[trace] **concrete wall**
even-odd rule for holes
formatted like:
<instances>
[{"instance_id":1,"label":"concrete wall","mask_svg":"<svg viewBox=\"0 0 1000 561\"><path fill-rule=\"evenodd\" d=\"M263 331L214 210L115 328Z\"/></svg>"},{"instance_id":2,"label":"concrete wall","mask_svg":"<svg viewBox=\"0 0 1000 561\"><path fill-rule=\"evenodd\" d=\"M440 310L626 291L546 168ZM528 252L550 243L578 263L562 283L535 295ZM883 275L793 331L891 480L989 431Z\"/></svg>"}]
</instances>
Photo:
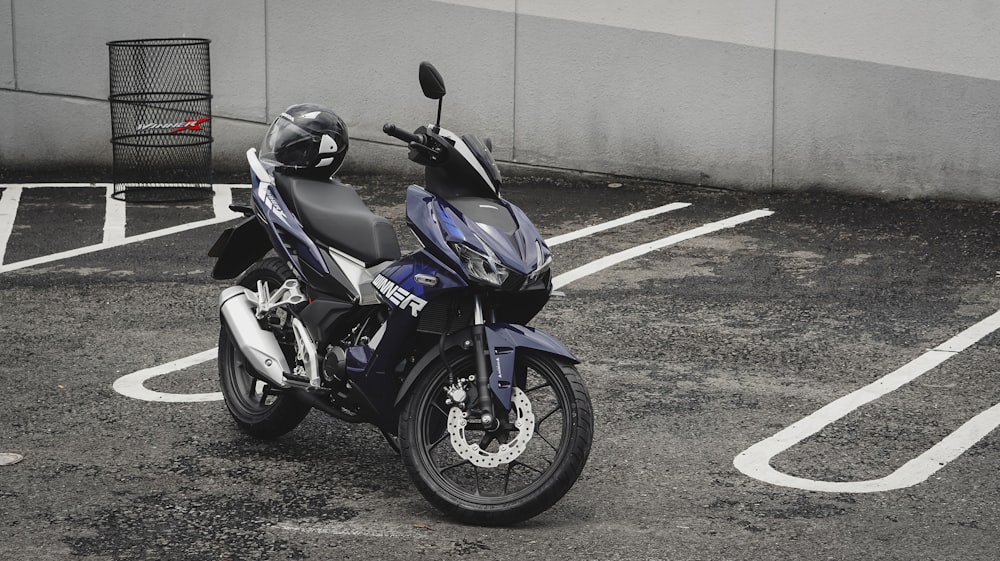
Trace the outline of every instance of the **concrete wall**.
<instances>
[{"instance_id":1,"label":"concrete wall","mask_svg":"<svg viewBox=\"0 0 1000 561\"><path fill-rule=\"evenodd\" d=\"M930 2L843 0L836 2L781 2L777 20L775 79L775 186L784 189L837 188L908 197L954 197L1000 200L1000 3L992 0L955 0Z\"/></svg>"},{"instance_id":2,"label":"concrete wall","mask_svg":"<svg viewBox=\"0 0 1000 561\"><path fill-rule=\"evenodd\" d=\"M67 167L110 167L107 40L185 36L211 38L216 169L241 169L245 147L257 144L268 120L291 103L310 101L330 104L346 119L352 133L351 169L412 170L400 147L380 132L386 120L409 126L432 120L436 104L421 97L416 81L417 62L431 59L444 75L448 86L443 124L453 130L491 136L500 160L531 166L591 171L752 190L831 190L896 197L940 197L1000 201L1000 7L995 0L955 0L932 2L843 0L839 2L758 0L634 0L624 3L571 0L211 0L88 0L0 0L0 173Z\"/></svg>"},{"instance_id":3,"label":"concrete wall","mask_svg":"<svg viewBox=\"0 0 1000 561\"><path fill-rule=\"evenodd\" d=\"M771 172L772 74L773 54L768 46L773 40L773 0L725 0L713 2L648 0L624 4L598 3L581 8L571 0L551 1L518 14L516 75L515 154L518 162L667 179L689 183L753 189L769 189ZM732 41L719 40L730 32Z\"/></svg>"}]
</instances>

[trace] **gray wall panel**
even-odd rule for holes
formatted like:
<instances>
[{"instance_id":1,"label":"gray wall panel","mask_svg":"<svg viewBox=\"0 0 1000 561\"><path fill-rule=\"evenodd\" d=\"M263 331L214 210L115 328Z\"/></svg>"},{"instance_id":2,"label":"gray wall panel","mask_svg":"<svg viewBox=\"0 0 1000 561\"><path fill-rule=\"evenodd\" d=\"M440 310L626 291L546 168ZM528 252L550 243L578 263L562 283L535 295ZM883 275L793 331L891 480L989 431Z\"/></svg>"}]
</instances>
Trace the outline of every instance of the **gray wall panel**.
<instances>
[{"instance_id":1,"label":"gray wall panel","mask_svg":"<svg viewBox=\"0 0 1000 561\"><path fill-rule=\"evenodd\" d=\"M518 55L515 135L517 162L629 175L668 178L689 183L761 189L769 186L771 165L772 51L739 45L553 19L520 16L518 22Z\"/></svg>"},{"instance_id":2,"label":"gray wall panel","mask_svg":"<svg viewBox=\"0 0 1000 561\"><path fill-rule=\"evenodd\" d=\"M30 165L47 171L64 167L105 167L110 169L111 159L110 128L107 102L60 96L43 96L26 93L0 90L0 175L4 174L7 168Z\"/></svg>"},{"instance_id":3,"label":"gray wall panel","mask_svg":"<svg viewBox=\"0 0 1000 561\"><path fill-rule=\"evenodd\" d=\"M15 37L16 41L18 88L23 90L76 96L105 100L109 92L108 57L107 40L188 36L212 38L213 111L219 115L250 119L263 119L265 104L264 37L263 0L178 0L167 3L150 1L112 0L83 2L76 0L34 0L14 2Z\"/></svg>"},{"instance_id":4,"label":"gray wall panel","mask_svg":"<svg viewBox=\"0 0 1000 561\"><path fill-rule=\"evenodd\" d=\"M779 51L777 58L775 146L775 188L788 190L823 189L909 198L950 197L998 200L1000 190L1000 82L858 61Z\"/></svg>"},{"instance_id":5,"label":"gray wall panel","mask_svg":"<svg viewBox=\"0 0 1000 561\"><path fill-rule=\"evenodd\" d=\"M13 43L13 25L11 7L11 0L0 0L0 88L15 88L14 62Z\"/></svg>"},{"instance_id":6,"label":"gray wall panel","mask_svg":"<svg viewBox=\"0 0 1000 561\"><path fill-rule=\"evenodd\" d=\"M377 0L362 2L318 3L305 0L268 3L268 87L269 113L273 116L289 105L307 101L328 104L345 119L353 138L396 143L380 131L388 120L408 128L434 121L436 104L422 96L417 79L418 62L429 60L442 72L449 92L444 100L443 126L457 133L474 132L494 139L498 157L510 158L512 142L514 64L514 14L420 0L405 2ZM285 17L308 12L309 18Z\"/></svg>"}]
</instances>

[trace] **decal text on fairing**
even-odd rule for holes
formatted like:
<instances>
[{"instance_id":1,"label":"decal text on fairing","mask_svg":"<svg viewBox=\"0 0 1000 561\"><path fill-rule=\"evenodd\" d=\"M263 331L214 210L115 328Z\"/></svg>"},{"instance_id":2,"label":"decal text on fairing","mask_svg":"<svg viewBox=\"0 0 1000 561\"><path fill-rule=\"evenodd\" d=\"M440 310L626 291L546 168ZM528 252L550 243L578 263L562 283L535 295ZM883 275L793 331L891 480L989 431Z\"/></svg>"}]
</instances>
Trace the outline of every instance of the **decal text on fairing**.
<instances>
[{"instance_id":1,"label":"decal text on fairing","mask_svg":"<svg viewBox=\"0 0 1000 561\"><path fill-rule=\"evenodd\" d=\"M399 286L384 276L380 274L373 279L372 284L387 300L401 309L409 309L413 317L418 317L419 314L426 305L427 301L411 293L407 290Z\"/></svg>"},{"instance_id":2,"label":"decal text on fairing","mask_svg":"<svg viewBox=\"0 0 1000 561\"><path fill-rule=\"evenodd\" d=\"M273 193L269 189L270 184L261 182L258 188L258 195L272 212L283 221L287 221L287 220Z\"/></svg>"}]
</instances>

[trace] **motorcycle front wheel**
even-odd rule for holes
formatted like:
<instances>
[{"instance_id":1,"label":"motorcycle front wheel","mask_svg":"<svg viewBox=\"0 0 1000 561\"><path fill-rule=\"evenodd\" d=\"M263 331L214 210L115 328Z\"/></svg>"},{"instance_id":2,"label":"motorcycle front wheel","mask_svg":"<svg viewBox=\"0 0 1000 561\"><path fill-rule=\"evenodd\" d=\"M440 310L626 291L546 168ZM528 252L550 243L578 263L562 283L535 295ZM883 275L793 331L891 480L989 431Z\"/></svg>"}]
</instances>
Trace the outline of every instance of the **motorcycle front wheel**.
<instances>
[{"instance_id":1,"label":"motorcycle front wheel","mask_svg":"<svg viewBox=\"0 0 1000 561\"><path fill-rule=\"evenodd\" d=\"M252 368L238 347L228 329L222 324L220 331L218 354L218 365L221 389L226 406L237 425L244 432L258 439L274 439L293 430L309 413L311 407L290 396L271 391L268 385L251 375ZM257 291L257 280L264 280L271 290L275 290L288 279L293 278L290 270L279 258L271 257L261 260L249 268L239 280L238 285ZM290 329L288 316L281 315L276 329Z\"/></svg>"},{"instance_id":2,"label":"motorcycle front wheel","mask_svg":"<svg viewBox=\"0 0 1000 561\"><path fill-rule=\"evenodd\" d=\"M555 504L573 485L582 471L590 451L593 428L593 418L590 398L580 376L572 365L544 353L524 351L518 359L514 405L508 415L501 415L502 429L488 432L448 401L447 387L452 376L443 361L430 368L414 389L400 416L399 437L402 456L408 472L420 492L446 515L460 522L491 526L512 524L535 516ZM467 380L475 374L473 356L466 354L449 365L457 380ZM475 383L465 382L464 389L470 396L466 403L475 403Z\"/></svg>"}]
</instances>

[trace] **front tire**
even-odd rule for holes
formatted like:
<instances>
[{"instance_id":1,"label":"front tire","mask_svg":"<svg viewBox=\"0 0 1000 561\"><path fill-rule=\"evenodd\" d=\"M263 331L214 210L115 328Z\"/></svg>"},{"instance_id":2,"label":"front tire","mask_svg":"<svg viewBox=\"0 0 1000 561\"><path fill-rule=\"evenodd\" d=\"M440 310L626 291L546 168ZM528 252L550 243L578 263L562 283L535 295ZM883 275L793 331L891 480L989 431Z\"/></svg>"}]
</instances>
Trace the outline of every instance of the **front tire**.
<instances>
[{"instance_id":1,"label":"front tire","mask_svg":"<svg viewBox=\"0 0 1000 561\"><path fill-rule=\"evenodd\" d=\"M532 422L533 432L522 452L513 460L506 459L498 465L487 467L476 457L471 461L460 456L457 449L470 449L461 441L451 442L457 437L448 430L449 407L444 389L451 378L445 364L439 361L415 387L401 414L399 432L401 453L408 472L420 492L446 515L461 522L490 526L510 524L528 519L550 508L572 487L585 465L591 447L593 424L591 401L581 378L573 366L555 357L537 352L523 351L518 361L520 395L526 396L531 405L513 408L505 424L509 429L490 434L470 424L463 429L462 436L476 450L491 456L489 463L509 452L508 444L517 443L519 431L513 424ZM466 379L475 373L473 357L467 354L452 362L451 367L457 379ZM475 389L471 387L469 403L475 403Z\"/></svg>"},{"instance_id":2,"label":"front tire","mask_svg":"<svg viewBox=\"0 0 1000 561\"><path fill-rule=\"evenodd\" d=\"M224 323L220 330L218 362L221 388L226 406L237 425L245 433L259 439L275 439L293 430L308 414L310 407L289 395L272 392L269 385L251 376L252 368L238 347ZM273 291L288 279L293 278L291 271L279 258L270 257L258 262L245 272L237 284L256 291L258 280L264 280ZM288 320L286 315L277 329L286 329Z\"/></svg>"}]
</instances>

